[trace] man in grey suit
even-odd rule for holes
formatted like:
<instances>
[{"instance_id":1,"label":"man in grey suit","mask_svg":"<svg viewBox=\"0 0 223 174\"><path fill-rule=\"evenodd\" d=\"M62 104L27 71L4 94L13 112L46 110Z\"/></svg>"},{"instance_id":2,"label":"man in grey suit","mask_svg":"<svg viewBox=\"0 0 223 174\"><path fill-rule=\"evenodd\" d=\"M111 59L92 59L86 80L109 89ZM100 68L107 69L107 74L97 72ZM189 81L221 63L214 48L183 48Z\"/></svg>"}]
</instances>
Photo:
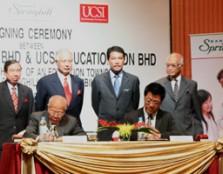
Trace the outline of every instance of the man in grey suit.
<instances>
[{"instance_id":1,"label":"man in grey suit","mask_svg":"<svg viewBox=\"0 0 223 174\"><path fill-rule=\"evenodd\" d=\"M56 137L50 137L53 134L49 134L48 140L51 141L62 141L62 136L67 135L86 135L86 134L82 128L80 127L76 118L71 116L67 114L65 114L67 109L67 103L66 99L62 96L58 95L54 95L49 99L48 106L48 110L37 112L32 113L29 123L26 129L26 131L24 135L25 138L32 138L36 140L40 139L39 138L39 123L41 119L42 116L45 116L47 124L48 129L50 130L53 125L53 132L55 136Z\"/></svg>"},{"instance_id":2,"label":"man in grey suit","mask_svg":"<svg viewBox=\"0 0 223 174\"><path fill-rule=\"evenodd\" d=\"M124 117L125 113L138 108L140 95L139 86L139 78L122 70L125 62L125 52L120 46L114 46L107 49L107 59L110 66L110 71L95 77L92 83L92 106L95 112L99 119L103 119L109 121L122 122ZM112 140L112 135L113 131L109 130L98 132L97 137L99 141L108 141Z\"/></svg>"},{"instance_id":3,"label":"man in grey suit","mask_svg":"<svg viewBox=\"0 0 223 174\"><path fill-rule=\"evenodd\" d=\"M25 129L28 123L31 114L33 110L33 105L34 101L32 89L20 83L19 82L21 75L22 68L18 61L14 60L9 60L5 62L4 69L4 73L6 77L5 81L0 83L0 155L1 157L2 145L3 143L8 142L12 142L12 138L13 134L17 134Z\"/></svg>"},{"instance_id":4,"label":"man in grey suit","mask_svg":"<svg viewBox=\"0 0 223 174\"><path fill-rule=\"evenodd\" d=\"M141 108L137 110L131 111L128 113L126 113L124 118L125 122L132 124L139 122L141 116L141 120L146 123L149 124L154 127L159 131L159 134L148 134L144 133L143 135L145 139L147 139L151 140L164 138L165 139L169 139L170 134L171 135L179 135L180 133L172 116L171 113L168 112L160 109L160 106L165 96L165 90L163 86L157 83L152 83L148 85L147 85L144 91L144 107ZM130 139L134 141L137 140L137 134L133 133Z\"/></svg>"},{"instance_id":5,"label":"man in grey suit","mask_svg":"<svg viewBox=\"0 0 223 174\"><path fill-rule=\"evenodd\" d=\"M164 86L166 90L166 97L162 103L161 108L172 113L173 116L177 124L181 130L184 135L193 135L195 139L197 134L202 134L203 132L201 121L202 120L201 109L199 106L197 92L197 82L194 81L182 76L181 72L183 64L183 56L178 53L173 53L168 56L166 64L166 71L168 76L160 79L157 82Z\"/></svg>"}]
</instances>

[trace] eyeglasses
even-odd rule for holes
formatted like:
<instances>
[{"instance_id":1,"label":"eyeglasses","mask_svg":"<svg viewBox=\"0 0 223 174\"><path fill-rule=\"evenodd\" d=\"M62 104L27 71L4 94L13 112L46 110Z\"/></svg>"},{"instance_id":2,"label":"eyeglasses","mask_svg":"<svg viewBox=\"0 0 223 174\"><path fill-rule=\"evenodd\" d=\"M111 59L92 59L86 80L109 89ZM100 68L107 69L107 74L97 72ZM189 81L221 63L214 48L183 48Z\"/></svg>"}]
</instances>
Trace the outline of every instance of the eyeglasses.
<instances>
[{"instance_id":1,"label":"eyeglasses","mask_svg":"<svg viewBox=\"0 0 223 174\"><path fill-rule=\"evenodd\" d=\"M174 68L179 67L182 65L180 64L166 64L166 67L170 67Z\"/></svg>"},{"instance_id":2,"label":"eyeglasses","mask_svg":"<svg viewBox=\"0 0 223 174\"><path fill-rule=\"evenodd\" d=\"M161 102L157 100L147 99L145 99L145 104L149 104L153 103L154 105L158 106Z\"/></svg>"},{"instance_id":3,"label":"eyeglasses","mask_svg":"<svg viewBox=\"0 0 223 174\"><path fill-rule=\"evenodd\" d=\"M57 116L61 117L66 113L63 111L56 111L49 109L48 108L48 113L53 116L54 115L58 114L57 115Z\"/></svg>"}]
</instances>

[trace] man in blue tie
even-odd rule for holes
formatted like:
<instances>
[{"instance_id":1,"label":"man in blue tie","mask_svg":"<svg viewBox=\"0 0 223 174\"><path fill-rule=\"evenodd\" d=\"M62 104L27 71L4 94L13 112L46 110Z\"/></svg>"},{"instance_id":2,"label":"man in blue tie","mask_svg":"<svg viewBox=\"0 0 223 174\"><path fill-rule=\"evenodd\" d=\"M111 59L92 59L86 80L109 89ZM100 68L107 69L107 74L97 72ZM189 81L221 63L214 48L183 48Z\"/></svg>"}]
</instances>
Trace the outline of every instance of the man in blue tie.
<instances>
[{"instance_id":1,"label":"man in blue tie","mask_svg":"<svg viewBox=\"0 0 223 174\"><path fill-rule=\"evenodd\" d=\"M107 60L110 67L110 71L95 77L92 83L92 106L95 112L99 119L103 119L109 121L122 122L125 113L138 108L140 95L139 88L139 78L122 70L125 62L125 54L124 49L118 46L114 46L107 49ZM108 141L112 140L112 135L113 131L109 130L105 130L98 133L97 137L99 141Z\"/></svg>"}]
</instances>

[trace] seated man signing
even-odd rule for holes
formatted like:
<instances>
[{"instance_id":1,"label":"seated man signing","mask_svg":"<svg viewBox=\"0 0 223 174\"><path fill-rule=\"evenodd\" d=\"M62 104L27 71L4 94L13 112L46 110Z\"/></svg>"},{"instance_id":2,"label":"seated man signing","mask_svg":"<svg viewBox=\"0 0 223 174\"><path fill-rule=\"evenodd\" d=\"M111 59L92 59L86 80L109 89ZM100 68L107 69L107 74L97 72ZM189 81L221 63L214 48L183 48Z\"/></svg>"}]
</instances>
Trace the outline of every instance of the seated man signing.
<instances>
[{"instance_id":1,"label":"seated man signing","mask_svg":"<svg viewBox=\"0 0 223 174\"><path fill-rule=\"evenodd\" d=\"M62 96L58 95L54 95L49 99L48 106L48 110L36 112L32 113L31 116L28 126L26 127L26 131L24 135L24 138L32 138L36 140L39 140L39 122L41 121L41 117L44 116L46 120L49 131L52 126L53 126L54 131L56 139L52 140L50 136L48 140L49 141L62 141L62 136L69 135L86 135L86 134L82 128L80 127L76 118L66 114L67 107L67 103L66 99Z\"/></svg>"},{"instance_id":2,"label":"seated man signing","mask_svg":"<svg viewBox=\"0 0 223 174\"><path fill-rule=\"evenodd\" d=\"M161 102L162 102L165 96L165 90L160 84L156 83L152 83L148 85L147 85L144 92L144 107L141 108L137 110L132 111L126 114L124 118L125 122L132 124L137 123L139 119L139 117L142 117L142 120L147 123L156 128L161 133L153 135L144 133L145 139L147 139L151 140L163 138L168 139L170 135L179 135L180 133L171 114L171 113L168 112L160 109ZM137 140L137 135L132 133L131 140Z\"/></svg>"}]
</instances>

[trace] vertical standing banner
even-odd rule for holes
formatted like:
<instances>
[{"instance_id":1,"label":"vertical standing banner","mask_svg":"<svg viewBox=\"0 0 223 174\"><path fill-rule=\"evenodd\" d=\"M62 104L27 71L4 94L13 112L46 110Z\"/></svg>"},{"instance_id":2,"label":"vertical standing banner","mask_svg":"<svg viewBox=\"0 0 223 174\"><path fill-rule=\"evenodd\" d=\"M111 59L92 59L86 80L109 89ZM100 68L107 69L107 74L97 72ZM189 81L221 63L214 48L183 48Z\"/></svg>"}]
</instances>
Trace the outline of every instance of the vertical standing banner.
<instances>
[{"instance_id":1,"label":"vertical standing banner","mask_svg":"<svg viewBox=\"0 0 223 174\"><path fill-rule=\"evenodd\" d=\"M217 79L217 75L220 70L223 69L223 33L214 33L210 34L206 34L192 35L190 36L191 42L191 49L192 71L192 79L198 82L198 89L204 89L210 92L212 96L213 109L213 113L217 122L218 122L220 130L220 135L223 135L223 89L221 85L219 83Z\"/></svg>"},{"instance_id":2,"label":"vertical standing banner","mask_svg":"<svg viewBox=\"0 0 223 174\"><path fill-rule=\"evenodd\" d=\"M58 49L67 48L71 50L74 56L72 75L73 74L77 75L84 80L85 86L84 103L81 115L82 125L86 131L96 130L97 124L97 118L91 106L91 82L95 76L109 70L106 58L106 48L116 45L123 47L126 52L126 63L124 70L138 76L140 80L140 89L141 91L140 106L143 106L143 92L146 85L156 80L165 75L165 62L166 58L170 52L170 38L169 1L165 0L120 0L51 0L0 0L1 4L0 9L0 81L6 80L3 74L3 66L6 61L10 59L15 59L21 62L22 68L22 72L21 83L31 87L35 97L37 81L42 77L55 72L56 66L54 62L55 58L55 53Z\"/></svg>"}]
</instances>

